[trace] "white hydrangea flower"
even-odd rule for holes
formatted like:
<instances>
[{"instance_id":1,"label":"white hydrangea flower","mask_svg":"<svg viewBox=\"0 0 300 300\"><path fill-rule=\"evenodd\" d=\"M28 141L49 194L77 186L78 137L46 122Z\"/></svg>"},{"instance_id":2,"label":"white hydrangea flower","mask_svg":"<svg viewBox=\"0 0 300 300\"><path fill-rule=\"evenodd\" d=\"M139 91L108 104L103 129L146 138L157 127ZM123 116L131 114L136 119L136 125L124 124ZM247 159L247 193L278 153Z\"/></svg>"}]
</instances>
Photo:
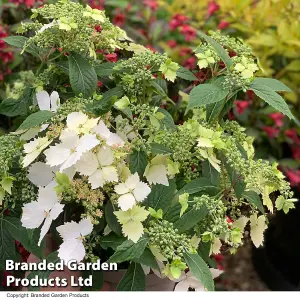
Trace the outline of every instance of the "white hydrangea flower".
<instances>
[{"instance_id":1,"label":"white hydrangea flower","mask_svg":"<svg viewBox=\"0 0 300 300\"><path fill-rule=\"evenodd\" d=\"M89 182L92 186L92 189L97 189L95 188L102 187L107 182L118 182L118 173L116 167L112 166L114 159L113 153L110 148L106 147L107 148L102 148L95 154L91 152L85 153L80 160L76 165L76 168L79 173L86 176L89 176Z\"/></svg>"},{"instance_id":2,"label":"white hydrangea flower","mask_svg":"<svg viewBox=\"0 0 300 300\"><path fill-rule=\"evenodd\" d=\"M93 224L92 224L90 219L86 219L82 219L79 223L74 222L74 221L66 223L56 228L62 238L64 242L60 246L58 250L58 257L66 263L71 260L75 260L79 262L83 260L86 252L82 241L83 241L84 237L92 232L93 228Z\"/></svg>"},{"instance_id":3,"label":"white hydrangea flower","mask_svg":"<svg viewBox=\"0 0 300 300\"><path fill-rule=\"evenodd\" d=\"M87 115L81 112L72 112L74 113L70 113L67 117L66 124L67 122L67 128L77 133L78 134L87 134L98 124L99 118L94 119L90 119Z\"/></svg>"},{"instance_id":4,"label":"white hydrangea flower","mask_svg":"<svg viewBox=\"0 0 300 300\"><path fill-rule=\"evenodd\" d=\"M44 24L41 28L37 33L41 33L50 28L58 24L56 20L52 21L52 22L48 24Z\"/></svg>"},{"instance_id":5,"label":"white hydrangea flower","mask_svg":"<svg viewBox=\"0 0 300 300\"><path fill-rule=\"evenodd\" d=\"M48 165L42 162L37 162L33 164L32 164L28 170L28 179L35 185L41 187L47 186L49 184L54 180L55 174L59 169L59 167L51 167ZM62 172L68 175L70 179L74 179L73 178L76 172L74 167L65 170Z\"/></svg>"},{"instance_id":6,"label":"white hydrangea flower","mask_svg":"<svg viewBox=\"0 0 300 300\"><path fill-rule=\"evenodd\" d=\"M150 163L151 164L148 164L144 173L144 175L147 179L147 181L151 184L163 184L161 185L169 186L168 177L167 178L168 169L167 171L168 162L167 157L163 155L158 155L152 159Z\"/></svg>"},{"instance_id":7,"label":"white hydrangea flower","mask_svg":"<svg viewBox=\"0 0 300 300\"><path fill-rule=\"evenodd\" d=\"M45 151L46 159L47 164L52 167L56 166L60 166L60 171L67 169L75 165L79 160L84 153L91 150L100 143L100 142L95 135L89 134L79 137L75 131L64 130L60 137L61 143L51 147Z\"/></svg>"},{"instance_id":8,"label":"white hydrangea flower","mask_svg":"<svg viewBox=\"0 0 300 300\"><path fill-rule=\"evenodd\" d=\"M37 228L43 223L41 230L39 239L38 246L40 246L42 240L47 233L51 225L52 221L56 219L63 210L64 205L60 203L56 193L54 189L56 182L52 182L44 188L42 187L39 188L38 198L37 201L33 201L24 205L23 208L23 212L21 220L23 227L31 229Z\"/></svg>"},{"instance_id":9,"label":"white hydrangea flower","mask_svg":"<svg viewBox=\"0 0 300 300\"><path fill-rule=\"evenodd\" d=\"M205 289L202 283L201 283L190 271L185 274L184 274L177 280L174 281L179 283L176 286L174 291L188 291L190 287L191 288L196 290L194 291L205 291ZM210 268L211 273L213 278L214 279L221 275L223 272L223 271L216 269Z\"/></svg>"},{"instance_id":10,"label":"white hydrangea flower","mask_svg":"<svg viewBox=\"0 0 300 300\"><path fill-rule=\"evenodd\" d=\"M123 139L118 135L114 133L110 132L110 131L103 121L101 120L98 125L93 130L93 132L99 135L100 135L101 138L105 140L106 144L109 146L120 147L124 146L125 143Z\"/></svg>"},{"instance_id":11,"label":"white hydrangea flower","mask_svg":"<svg viewBox=\"0 0 300 300\"><path fill-rule=\"evenodd\" d=\"M38 138L24 145L24 151L26 154L23 161L23 166L24 168L31 164L42 152L45 148L46 148L51 144L52 140L48 140L47 136L42 138Z\"/></svg>"},{"instance_id":12,"label":"white hydrangea flower","mask_svg":"<svg viewBox=\"0 0 300 300\"><path fill-rule=\"evenodd\" d=\"M43 111L45 110L49 111L56 112L57 110L60 106L60 99L59 94L55 91L52 92L50 96L48 93L48 92L43 90L36 93L36 97L39 108Z\"/></svg>"},{"instance_id":13,"label":"white hydrangea flower","mask_svg":"<svg viewBox=\"0 0 300 300\"><path fill-rule=\"evenodd\" d=\"M136 174L130 176L125 182L126 183L121 183L115 186L115 192L119 195L121 195L118 200L118 204L120 208L124 211L126 211L131 208L137 203L135 202L140 202L142 201L150 194L151 190L149 186L145 183L140 181L138 173L134 173Z\"/></svg>"}]
</instances>

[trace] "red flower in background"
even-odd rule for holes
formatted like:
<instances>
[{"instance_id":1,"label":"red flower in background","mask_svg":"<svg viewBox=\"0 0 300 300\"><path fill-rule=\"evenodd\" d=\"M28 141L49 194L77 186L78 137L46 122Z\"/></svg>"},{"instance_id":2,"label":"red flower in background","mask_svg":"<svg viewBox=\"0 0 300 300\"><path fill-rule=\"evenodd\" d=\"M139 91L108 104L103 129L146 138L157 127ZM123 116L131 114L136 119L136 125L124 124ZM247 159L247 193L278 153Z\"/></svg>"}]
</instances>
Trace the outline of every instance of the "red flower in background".
<instances>
[{"instance_id":1,"label":"red flower in background","mask_svg":"<svg viewBox=\"0 0 300 300\"><path fill-rule=\"evenodd\" d=\"M177 46L177 42L174 40L171 40L167 41L168 46L171 48L175 48Z\"/></svg>"},{"instance_id":2,"label":"red flower in background","mask_svg":"<svg viewBox=\"0 0 300 300\"><path fill-rule=\"evenodd\" d=\"M145 6L150 8L153 12L154 11L158 8L158 4L156 0L144 0L144 2L143 2Z\"/></svg>"},{"instance_id":3,"label":"red flower in background","mask_svg":"<svg viewBox=\"0 0 300 300\"><path fill-rule=\"evenodd\" d=\"M184 35L185 35L185 40L188 42L194 40L196 37L196 32L198 32L194 28L187 24L183 24L180 28L180 33Z\"/></svg>"},{"instance_id":4,"label":"red flower in background","mask_svg":"<svg viewBox=\"0 0 300 300\"><path fill-rule=\"evenodd\" d=\"M270 114L269 115L269 116L274 122L277 127L279 127L283 126L284 122L283 124L284 115L282 113L278 112Z\"/></svg>"},{"instance_id":5,"label":"red flower in background","mask_svg":"<svg viewBox=\"0 0 300 300\"><path fill-rule=\"evenodd\" d=\"M300 140L298 136L296 128L291 128L293 129L289 129L285 131L285 135L287 136L295 142L295 143L300 144Z\"/></svg>"},{"instance_id":6,"label":"red flower in background","mask_svg":"<svg viewBox=\"0 0 300 300\"><path fill-rule=\"evenodd\" d=\"M208 8L208 17L212 16L214 13L220 9L220 7L216 2L212 1L210 3L209 1Z\"/></svg>"},{"instance_id":7,"label":"red flower in background","mask_svg":"<svg viewBox=\"0 0 300 300\"><path fill-rule=\"evenodd\" d=\"M229 22L223 20L221 21L220 22L218 26L218 29L222 30L228 28L230 24Z\"/></svg>"},{"instance_id":8,"label":"red flower in background","mask_svg":"<svg viewBox=\"0 0 300 300\"><path fill-rule=\"evenodd\" d=\"M41 2L43 1L29 0L9 0L10 3L13 3L17 5L24 4L29 8L33 7L36 3L37 2Z\"/></svg>"},{"instance_id":9,"label":"red flower in background","mask_svg":"<svg viewBox=\"0 0 300 300\"><path fill-rule=\"evenodd\" d=\"M236 109L237 113L239 114L243 114L246 108L248 107L250 103L248 101L242 100L237 100L235 101Z\"/></svg>"},{"instance_id":10,"label":"red flower in background","mask_svg":"<svg viewBox=\"0 0 300 300\"><path fill-rule=\"evenodd\" d=\"M269 138L274 138L278 136L280 132L281 131L277 128L276 128L269 126L264 126L262 129L266 132Z\"/></svg>"},{"instance_id":11,"label":"red flower in background","mask_svg":"<svg viewBox=\"0 0 300 300\"><path fill-rule=\"evenodd\" d=\"M113 23L118 26L121 27L124 25L126 18L125 14L117 9L116 11L117 13L115 15L113 19Z\"/></svg>"},{"instance_id":12,"label":"red flower in background","mask_svg":"<svg viewBox=\"0 0 300 300\"><path fill-rule=\"evenodd\" d=\"M292 146L291 149L292 151L292 155L294 159L300 159L300 147L298 146Z\"/></svg>"},{"instance_id":13,"label":"red flower in background","mask_svg":"<svg viewBox=\"0 0 300 300\"><path fill-rule=\"evenodd\" d=\"M184 24L188 19L189 18L184 15L178 14L174 15L169 23L169 26L172 31L176 30L176 29Z\"/></svg>"},{"instance_id":14,"label":"red flower in background","mask_svg":"<svg viewBox=\"0 0 300 300\"><path fill-rule=\"evenodd\" d=\"M113 54L104 54L105 58L110 62L117 62L118 58L116 53L111 53Z\"/></svg>"},{"instance_id":15,"label":"red flower in background","mask_svg":"<svg viewBox=\"0 0 300 300\"><path fill-rule=\"evenodd\" d=\"M285 173L288 178L291 185L292 186L296 186L300 184L300 170L286 170Z\"/></svg>"},{"instance_id":16,"label":"red flower in background","mask_svg":"<svg viewBox=\"0 0 300 300\"><path fill-rule=\"evenodd\" d=\"M104 8L104 1L106 0L90 0L88 1L90 6L94 9L96 9L103 10Z\"/></svg>"},{"instance_id":17,"label":"red flower in background","mask_svg":"<svg viewBox=\"0 0 300 300\"><path fill-rule=\"evenodd\" d=\"M196 64L196 57L193 56L189 58L185 60L184 59L183 66L186 68L192 70L195 68Z\"/></svg>"}]
</instances>

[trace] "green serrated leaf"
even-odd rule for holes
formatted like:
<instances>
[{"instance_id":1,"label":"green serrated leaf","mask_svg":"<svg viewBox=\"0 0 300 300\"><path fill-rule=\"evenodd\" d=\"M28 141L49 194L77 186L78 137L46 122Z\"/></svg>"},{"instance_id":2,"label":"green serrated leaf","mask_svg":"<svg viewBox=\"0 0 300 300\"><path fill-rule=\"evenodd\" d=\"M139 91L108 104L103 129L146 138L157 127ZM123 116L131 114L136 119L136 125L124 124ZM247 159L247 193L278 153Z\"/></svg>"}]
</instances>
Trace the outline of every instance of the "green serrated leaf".
<instances>
[{"instance_id":1,"label":"green serrated leaf","mask_svg":"<svg viewBox=\"0 0 300 300\"><path fill-rule=\"evenodd\" d=\"M143 151L140 151L134 150L130 156L129 159L129 168L131 173L133 174L137 172L141 178L143 175L147 166L148 162L147 154Z\"/></svg>"},{"instance_id":2,"label":"green serrated leaf","mask_svg":"<svg viewBox=\"0 0 300 300\"><path fill-rule=\"evenodd\" d=\"M104 249L112 248L114 251L119 246L125 241L126 241L126 238L122 236L119 236L114 233L110 233L110 234L101 238L100 242L100 246Z\"/></svg>"},{"instance_id":3,"label":"green serrated leaf","mask_svg":"<svg viewBox=\"0 0 300 300\"><path fill-rule=\"evenodd\" d=\"M253 191L245 191L247 192L243 192L242 197L244 197L248 202L252 204L256 207L264 214L264 208L261 200L259 195Z\"/></svg>"},{"instance_id":4,"label":"green serrated leaf","mask_svg":"<svg viewBox=\"0 0 300 300\"><path fill-rule=\"evenodd\" d=\"M156 155L157 154L162 154L166 155L174 153L173 152L173 151L162 145L157 143L152 143L150 144L151 150L151 152Z\"/></svg>"},{"instance_id":5,"label":"green serrated leaf","mask_svg":"<svg viewBox=\"0 0 300 300\"><path fill-rule=\"evenodd\" d=\"M283 98L272 89L269 87L260 83L258 83L254 81L255 82L252 82L249 88L259 97L265 101L267 103L273 107L280 112L286 115L291 119L295 118L292 114L287 104Z\"/></svg>"},{"instance_id":6,"label":"green serrated leaf","mask_svg":"<svg viewBox=\"0 0 300 300\"><path fill-rule=\"evenodd\" d=\"M246 186L246 184L243 179L228 163L224 163L229 177L233 188L235 192L237 198L240 199L245 190Z\"/></svg>"},{"instance_id":7,"label":"green serrated leaf","mask_svg":"<svg viewBox=\"0 0 300 300\"><path fill-rule=\"evenodd\" d=\"M76 95L82 94L86 98L90 97L96 90L97 86L97 82L98 82L96 73L94 67L89 63L90 62L78 53L70 53L68 57L69 65L69 73L70 83L73 90Z\"/></svg>"},{"instance_id":8,"label":"green serrated leaf","mask_svg":"<svg viewBox=\"0 0 300 300\"><path fill-rule=\"evenodd\" d=\"M211 272L210 271L207 265L204 261L198 254L194 254L187 252L186 252L182 255L184 255L184 259L193 275L201 282L206 290L210 291L214 291L214 283Z\"/></svg>"},{"instance_id":9,"label":"green serrated leaf","mask_svg":"<svg viewBox=\"0 0 300 300\"><path fill-rule=\"evenodd\" d=\"M95 69L97 76L101 78L110 76L111 75L114 73L114 68L116 65L115 63L109 62L105 62L95 67Z\"/></svg>"},{"instance_id":10,"label":"green serrated leaf","mask_svg":"<svg viewBox=\"0 0 300 300\"><path fill-rule=\"evenodd\" d=\"M170 206L172 202L176 188L176 185L173 179L169 181L169 186L162 185L160 184L156 184L152 186L151 192L143 203L146 207L150 207L157 211L158 209L162 209L163 211L167 211L167 210Z\"/></svg>"},{"instance_id":11,"label":"green serrated leaf","mask_svg":"<svg viewBox=\"0 0 300 300\"><path fill-rule=\"evenodd\" d=\"M180 189L178 193L179 195L184 193L193 194L200 192L200 191L203 192L207 193L211 195L215 195L219 192L219 188L211 183L209 179L207 178L199 178L195 179L186 184L182 189Z\"/></svg>"},{"instance_id":12,"label":"green serrated leaf","mask_svg":"<svg viewBox=\"0 0 300 300\"><path fill-rule=\"evenodd\" d=\"M155 257L152 252L149 248L146 248L143 253L139 258L134 260L136 262L149 267L153 269L160 270L159 266L155 258Z\"/></svg>"},{"instance_id":13,"label":"green serrated leaf","mask_svg":"<svg viewBox=\"0 0 300 300\"><path fill-rule=\"evenodd\" d=\"M54 114L50 111L39 111L27 117L17 130L18 131L22 130L26 130L32 128L40 126L41 124L49 120L53 115Z\"/></svg>"},{"instance_id":14,"label":"green serrated leaf","mask_svg":"<svg viewBox=\"0 0 300 300\"><path fill-rule=\"evenodd\" d=\"M114 214L114 208L110 200L105 206L105 218L110 229L117 234L117 235L122 236L122 228L115 215Z\"/></svg>"},{"instance_id":15,"label":"green serrated leaf","mask_svg":"<svg viewBox=\"0 0 300 300\"><path fill-rule=\"evenodd\" d=\"M217 186L219 186L220 182L220 173L212 166L208 160L205 160L202 165L202 176L208 179L212 185Z\"/></svg>"},{"instance_id":16,"label":"green serrated leaf","mask_svg":"<svg viewBox=\"0 0 300 300\"><path fill-rule=\"evenodd\" d=\"M181 78L188 81L198 81L198 78L189 70L181 66L180 67L177 71L176 73L177 77Z\"/></svg>"},{"instance_id":17,"label":"green serrated leaf","mask_svg":"<svg viewBox=\"0 0 300 300\"><path fill-rule=\"evenodd\" d=\"M190 94L190 99L187 106L186 113L190 110L196 108L202 107L203 106L221 101L225 99L229 92L229 90L214 84L201 84L193 88Z\"/></svg>"},{"instance_id":18,"label":"green serrated leaf","mask_svg":"<svg viewBox=\"0 0 300 300\"><path fill-rule=\"evenodd\" d=\"M174 122L173 118L169 112L159 107L157 111L163 114L164 114L165 117L164 118L160 120L161 126L162 124L162 129L167 128L165 129L172 130L176 130L177 127L176 126Z\"/></svg>"},{"instance_id":19,"label":"green serrated leaf","mask_svg":"<svg viewBox=\"0 0 300 300\"><path fill-rule=\"evenodd\" d=\"M127 271L120 281L117 287L118 292L119 291L144 291L145 289L146 283L145 274L143 270L143 269L139 263L132 262L129 267Z\"/></svg>"},{"instance_id":20,"label":"green serrated leaf","mask_svg":"<svg viewBox=\"0 0 300 300\"><path fill-rule=\"evenodd\" d=\"M148 235L144 234L135 244L132 240L127 240L124 242L119 246L117 248L115 252L109 259L107 262L110 263L110 262L121 263L121 262L134 260L139 258L143 253L149 240L149 239Z\"/></svg>"},{"instance_id":21,"label":"green serrated leaf","mask_svg":"<svg viewBox=\"0 0 300 300\"><path fill-rule=\"evenodd\" d=\"M255 84L260 84L268 87L272 89L273 91L278 92L292 92L292 90L290 88L280 81L272 78L265 78L257 77L259 78L255 78L253 82Z\"/></svg>"},{"instance_id":22,"label":"green serrated leaf","mask_svg":"<svg viewBox=\"0 0 300 300\"><path fill-rule=\"evenodd\" d=\"M185 213L174 223L174 227L177 228L179 233L182 233L190 229L196 225L199 222L205 218L208 213L206 206L202 206L200 209L196 209L193 207Z\"/></svg>"}]
</instances>

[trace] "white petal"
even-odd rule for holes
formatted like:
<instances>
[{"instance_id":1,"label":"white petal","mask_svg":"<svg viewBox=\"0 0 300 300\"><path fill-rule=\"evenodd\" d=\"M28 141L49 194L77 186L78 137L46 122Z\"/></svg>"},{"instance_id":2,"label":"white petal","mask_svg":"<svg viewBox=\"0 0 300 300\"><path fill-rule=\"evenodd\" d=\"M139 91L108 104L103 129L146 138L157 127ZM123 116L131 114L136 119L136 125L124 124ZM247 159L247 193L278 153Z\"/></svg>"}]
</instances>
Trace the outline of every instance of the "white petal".
<instances>
[{"instance_id":1,"label":"white petal","mask_svg":"<svg viewBox=\"0 0 300 300\"><path fill-rule=\"evenodd\" d=\"M55 220L60 214L61 213L63 212L63 209L65 205L58 202L52 207L52 208L50 212L50 218L53 220Z\"/></svg>"},{"instance_id":2,"label":"white petal","mask_svg":"<svg viewBox=\"0 0 300 300\"><path fill-rule=\"evenodd\" d=\"M36 151L32 152L26 155L23 160L23 167L25 168L31 164L40 154L40 152L39 151Z\"/></svg>"},{"instance_id":3,"label":"white petal","mask_svg":"<svg viewBox=\"0 0 300 300\"><path fill-rule=\"evenodd\" d=\"M36 139L26 144L24 144L24 152L27 153L27 154L32 152L36 150L39 145L39 139Z\"/></svg>"},{"instance_id":4,"label":"white petal","mask_svg":"<svg viewBox=\"0 0 300 300\"><path fill-rule=\"evenodd\" d=\"M183 280L177 284L174 290L175 291L188 291L189 287L189 285L187 281L188 280Z\"/></svg>"},{"instance_id":5,"label":"white petal","mask_svg":"<svg viewBox=\"0 0 300 300\"><path fill-rule=\"evenodd\" d=\"M106 166L108 167L103 167L102 170L103 177L105 181L112 182L117 182L118 180L118 176L117 169L115 167L111 166Z\"/></svg>"},{"instance_id":6,"label":"white petal","mask_svg":"<svg viewBox=\"0 0 300 300\"><path fill-rule=\"evenodd\" d=\"M71 154L71 150L63 147L61 144L59 144L55 146L52 146L43 153L46 155L46 162L49 166L53 167L54 166L58 166L65 162Z\"/></svg>"},{"instance_id":7,"label":"white petal","mask_svg":"<svg viewBox=\"0 0 300 300\"><path fill-rule=\"evenodd\" d=\"M125 142L124 141L121 137L114 133L111 133L109 137L106 142L108 144L106 145L120 147L124 146Z\"/></svg>"},{"instance_id":8,"label":"white petal","mask_svg":"<svg viewBox=\"0 0 300 300\"><path fill-rule=\"evenodd\" d=\"M74 239L80 237L80 231L77 223L73 221L69 222L68 222L56 228L63 240Z\"/></svg>"},{"instance_id":9,"label":"white petal","mask_svg":"<svg viewBox=\"0 0 300 300\"><path fill-rule=\"evenodd\" d=\"M77 133L70 130L63 130L60 136L60 140L62 141L63 148L74 149L78 146L79 142L79 137Z\"/></svg>"},{"instance_id":10,"label":"white petal","mask_svg":"<svg viewBox=\"0 0 300 300\"><path fill-rule=\"evenodd\" d=\"M131 193L127 193L127 194L120 196L118 200L118 206L122 209L120 210L127 211L129 209L130 209L135 205L136 201L134 197Z\"/></svg>"},{"instance_id":11,"label":"white petal","mask_svg":"<svg viewBox=\"0 0 300 300\"><path fill-rule=\"evenodd\" d=\"M76 151L82 154L85 152L92 150L95 147L100 144L100 142L97 138L96 135L88 134L80 138L79 143L76 149Z\"/></svg>"},{"instance_id":12,"label":"white petal","mask_svg":"<svg viewBox=\"0 0 300 300\"><path fill-rule=\"evenodd\" d=\"M93 129L93 133L94 132L100 135L103 139L107 140L109 138L111 133L108 128L104 123L102 120L101 120L98 125L99 126L97 126Z\"/></svg>"},{"instance_id":13,"label":"white petal","mask_svg":"<svg viewBox=\"0 0 300 300\"><path fill-rule=\"evenodd\" d=\"M63 169L63 173L67 175L71 181L73 179L76 173L76 171L75 167L71 167L69 168L68 168L64 170Z\"/></svg>"},{"instance_id":14,"label":"white petal","mask_svg":"<svg viewBox=\"0 0 300 300\"><path fill-rule=\"evenodd\" d=\"M98 169L100 170L96 170L96 172L89 177L89 182L91 185L92 189L97 189L95 188L103 187L105 180L104 181L102 170Z\"/></svg>"},{"instance_id":15,"label":"white petal","mask_svg":"<svg viewBox=\"0 0 300 300\"><path fill-rule=\"evenodd\" d=\"M167 176L167 170L166 166L162 165L151 165L147 172L145 176L150 184L161 184L167 186L169 186L169 184Z\"/></svg>"},{"instance_id":16,"label":"white petal","mask_svg":"<svg viewBox=\"0 0 300 300\"><path fill-rule=\"evenodd\" d=\"M54 187L58 184L55 182L51 182L50 184L45 187L41 187L39 188L38 197L38 202L42 209L43 208L46 212L50 211L50 209L52 209L55 203L59 201L58 197L54 189Z\"/></svg>"},{"instance_id":17,"label":"white petal","mask_svg":"<svg viewBox=\"0 0 300 300\"><path fill-rule=\"evenodd\" d=\"M49 124L45 124L41 125L41 127L39 128L39 132L42 132L46 130L49 126Z\"/></svg>"},{"instance_id":18,"label":"white petal","mask_svg":"<svg viewBox=\"0 0 300 300\"><path fill-rule=\"evenodd\" d=\"M224 271L218 269L210 268L210 271L212 275L213 279L214 279L220 276Z\"/></svg>"},{"instance_id":19,"label":"white petal","mask_svg":"<svg viewBox=\"0 0 300 300\"><path fill-rule=\"evenodd\" d=\"M139 181L139 176L137 172L136 173L132 175L127 179L125 183L128 188L130 189L134 189L140 180Z\"/></svg>"},{"instance_id":20,"label":"white petal","mask_svg":"<svg viewBox=\"0 0 300 300\"><path fill-rule=\"evenodd\" d=\"M75 164L79 161L82 156L82 153L76 152L72 154L71 154L63 164L62 164L60 168L60 172L62 172L67 169L68 169L73 166L75 166Z\"/></svg>"},{"instance_id":21,"label":"white petal","mask_svg":"<svg viewBox=\"0 0 300 300\"><path fill-rule=\"evenodd\" d=\"M49 110L50 112L50 99L49 94L45 91L41 91L37 93L36 92L36 97L38 105L41 111L42 110Z\"/></svg>"},{"instance_id":22,"label":"white petal","mask_svg":"<svg viewBox=\"0 0 300 300\"><path fill-rule=\"evenodd\" d=\"M33 202L25 204L23 207L23 212L21 220L23 226L30 229L37 228L41 225L45 217L45 213L43 208L41 207L37 201L33 201Z\"/></svg>"},{"instance_id":23,"label":"white petal","mask_svg":"<svg viewBox=\"0 0 300 300\"><path fill-rule=\"evenodd\" d=\"M71 130L77 132L80 126L87 122L88 120L88 116L85 114L81 112L72 112L74 113L70 113L67 117L67 127Z\"/></svg>"},{"instance_id":24,"label":"white petal","mask_svg":"<svg viewBox=\"0 0 300 300\"><path fill-rule=\"evenodd\" d=\"M150 194L151 190L149 186L145 183L143 182L139 182L136 186L136 187L133 191L133 193L135 197L136 201L140 202L141 201L142 201Z\"/></svg>"},{"instance_id":25,"label":"white petal","mask_svg":"<svg viewBox=\"0 0 300 300\"><path fill-rule=\"evenodd\" d=\"M90 219L88 218L84 218L86 219L82 219L78 224L78 226L80 230L81 235L84 236L85 236L91 233L93 229L93 225Z\"/></svg>"},{"instance_id":26,"label":"white petal","mask_svg":"<svg viewBox=\"0 0 300 300\"><path fill-rule=\"evenodd\" d=\"M60 98L58 92L54 91L53 91L50 96L51 110L52 112L56 112L58 108L60 105Z\"/></svg>"},{"instance_id":27,"label":"white petal","mask_svg":"<svg viewBox=\"0 0 300 300\"><path fill-rule=\"evenodd\" d=\"M76 164L76 168L79 173L86 176L90 176L95 173L99 166L99 163L96 154L95 154L91 152L87 152L83 154L81 158Z\"/></svg>"},{"instance_id":28,"label":"white petal","mask_svg":"<svg viewBox=\"0 0 300 300\"><path fill-rule=\"evenodd\" d=\"M28 179L35 185L38 186L45 186L49 184L53 179L54 175L53 168L52 168L46 164L41 162L37 162L37 163L32 164L29 169Z\"/></svg>"},{"instance_id":29,"label":"white petal","mask_svg":"<svg viewBox=\"0 0 300 300\"><path fill-rule=\"evenodd\" d=\"M78 239L71 239L63 242L60 246L58 250L58 257L62 260L63 260L65 264L71 260L75 260L79 262L83 260L85 256L85 249L82 242Z\"/></svg>"},{"instance_id":30,"label":"white petal","mask_svg":"<svg viewBox=\"0 0 300 300\"><path fill-rule=\"evenodd\" d=\"M101 148L97 154L97 157L101 166L108 166L112 164L114 160L113 152L112 152L110 148L106 147L107 148Z\"/></svg>"},{"instance_id":31,"label":"white petal","mask_svg":"<svg viewBox=\"0 0 300 300\"><path fill-rule=\"evenodd\" d=\"M45 221L41 229L40 233L40 237L38 242L38 246L40 246L42 240L49 230L52 222L52 219L48 216L45 220Z\"/></svg>"},{"instance_id":32,"label":"white petal","mask_svg":"<svg viewBox=\"0 0 300 300\"><path fill-rule=\"evenodd\" d=\"M121 183L117 185L116 185L114 189L117 194L121 195L125 194L129 192L129 188L124 184L126 183Z\"/></svg>"}]
</instances>

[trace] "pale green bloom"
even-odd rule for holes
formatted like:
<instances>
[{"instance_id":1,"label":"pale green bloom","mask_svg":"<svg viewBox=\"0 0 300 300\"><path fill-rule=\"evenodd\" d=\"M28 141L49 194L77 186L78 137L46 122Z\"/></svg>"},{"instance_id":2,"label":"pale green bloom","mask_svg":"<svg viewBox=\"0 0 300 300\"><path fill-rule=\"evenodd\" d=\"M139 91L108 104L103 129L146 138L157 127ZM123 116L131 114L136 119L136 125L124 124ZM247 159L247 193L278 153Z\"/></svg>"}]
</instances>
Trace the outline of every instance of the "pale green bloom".
<instances>
[{"instance_id":1,"label":"pale green bloom","mask_svg":"<svg viewBox=\"0 0 300 300\"><path fill-rule=\"evenodd\" d=\"M116 101L114 105L117 109L122 110L126 108L127 108L130 103L130 101L128 97L126 96L123 97L119 100L117 102Z\"/></svg>"},{"instance_id":2,"label":"pale green bloom","mask_svg":"<svg viewBox=\"0 0 300 300\"><path fill-rule=\"evenodd\" d=\"M74 21L73 19L64 17L61 17L58 22L59 24L59 29L67 31L70 31L72 29L77 29L78 27L78 26Z\"/></svg>"},{"instance_id":3,"label":"pale green bloom","mask_svg":"<svg viewBox=\"0 0 300 300\"><path fill-rule=\"evenodd\" d=\"M242 57L242 58L241 62L236 64L234 68L237 72L241 73L242 78L247 79L251 78L254 76L254 72L258 70L258 69L257 65L253 63L249 63L249 62L246 57Z\"/></svg>"},{"instance_id":4,"label":"pale green bloom","mask_svg":"<svg viewBox=\"0 0 300 300\"><path fill-rule=\"evenodd\" d=\"M179 68L179 66L178 64L174 62L169 58L170 59L167 59L165 63L161 65L160 69L159 69L168 81L170 81L174 82L174 81L176 78L176 73Z\"/></svg>"},{"instance_id":5,"label":"pale green bloom","mask_svg":"<svg viewBox=\"0 0 300 300\"><path fill-rule=\"evenodd\" d=\"M95 20L100 22L104 22L104 19L103 12L97 9L93 9L88 5L87 4L86 10L83 14L84 17L90 17Z\"/></svg>"},{"instance_id":6,"label":"pale green bloom","mask_svg":"<svg viewBox=\"0 0 300 300\"><path fill-rule=\"evenodd\" d=\"M208 50L203 53L197 53L196 55L198 59L198 65L200 69L205 68L206 68L210 65L208 64L214 64L216 62L210 50Z\"/></svg>"}]
</instances>

